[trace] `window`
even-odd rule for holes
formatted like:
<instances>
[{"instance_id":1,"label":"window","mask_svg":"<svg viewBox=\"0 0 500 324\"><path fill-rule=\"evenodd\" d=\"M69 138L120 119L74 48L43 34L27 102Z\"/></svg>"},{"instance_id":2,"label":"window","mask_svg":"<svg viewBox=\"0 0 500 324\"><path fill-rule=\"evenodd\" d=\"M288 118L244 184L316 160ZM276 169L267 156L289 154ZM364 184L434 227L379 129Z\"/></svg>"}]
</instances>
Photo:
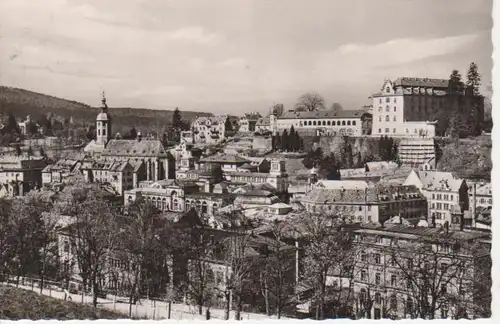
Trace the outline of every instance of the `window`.
<instances>
[{"instance_id":1,"label":"window","mask_svg":"<svg viewBox=\"0 0 500 324\"><path fill-rule=\"evenodd\" d=\"M385 128L385 133L389 133L389 128Z\"/></svg>"},{"instance_id":2,"label":"window","mask_svg":"<svg viewBox=\"0 0 500 324\"><path fill-rule=\"evenodd\" d=\"M381 281L381 277L380 273L376 273L375 276L375 283L376 285L380 285Z\"/></svg>"},{"instance_id":3,"label":"window","mask_svg":"<svg viewBox=\"0 0 500 324\"><path fill-rule=\"evenodd\" d=\"M371 205L368 205L367 208L368 211L371 211Z\"/></svg>"},{"instance_id":4,"label":"window","mask_svg":"<svg viewBox=\"0 0 500 324\"><path fill-rule=\"evenodd\" d=\"M342 125L345 126L346 125L346 121L344 121L346 120L342 121Z\"/></svg>"},{"instance_id":5,"label":"window","mask_svg":"<svg viewBox=\"0 0 500 324\"><path fill-rule=\"evenodd\" d=\"M393 117L393 122L396 122L396 116Z\"/></svg>"},{"instance_id":6,"label":"window","mask_svg":"<svg viewBox=\"0 0 500 324\"><path fill-rule=\"evenodd\" d=\"M106 134L106 129L103 129L102 131L102 135L105 136Z\"/></svg>"},{"instance_id":7,"label":"window","mask_svg":"<svg viewBox=\"0 0 500 324\"><path fill-rule=\"evenodd\" d=\"M381 262L381 255L379 254L375 254L375 262L376 264L380 264Z\"/></svg>"},{"instance_id":8,"label":"window","mask_svg":"<svg viewBox=\"0 0 500 324\"><path fill-rule=\"evenodd\" d=\"M367 281L367 274L365 270L362 270L361 273L361 281Z\"/></svg>"},{"instance_id":9,"label":"window","mask_svg":"<svg viewBox=\"0 0 500 324\"><path fill-rule=\"evenodd\" d=\"M313 126L316 126L316 121L313 121Z\"/></svg>"},{"instance_id":10,"label":"window","mask_svg":"<svg viewBox=\"0 0 500 324\"><path fill-rule=\"evenodd\" d=\"M382 104L382 99L380 97L379 102L379 104Z\"/></svg>"},{"instance_id":11,"label":"window","mask_svg":"<svg viewBox=\"0 0 500 324\"><path fill-rule=\"evenodd\" d=\"M378 130L378 133L382 133L382 131L380 127ZM380 117L380 119L381 119L381 118Z\"/></svg>"},{"instance_id":12,"label":"window","mask_svg":"<svg viewBox=\"0 0 500 324\"><path fill-rule=\"evenodd\" d=\"M444 272L447 270L448 266L448 264L446 263L441 263L441 271Z\"/></svg>"},{"instance_id":13,"label":"window","mask_svg":"<svg viewBox=\"0 0 500 324\"><path fill-rule=\"evenodd\" d=\"M331 122L329 119L327 122L328 127L329 126L331 126Z\"/></svg>"},{"instance_id":14,"label":"window","mask_svg":"<svg viewBox=\"0 0 500 324\"><path fill-rule=\"evenodd\" d=\"M392 296L390 299L390 309L392 310L396 310L397 308L397 301L396 296Z\"/></svg>"},{"instance_id":15,"label":"window","mask_svg":"<svg viewBox=\"0 0 500 324\"><path fill-rule=\"evenodd\" d=\"M359 206L358 209L360 211L362 211L362 206Z\"/></svg>"},{"instance_id":16,"label":"window","mask_svg":"<svg viewBox=\"0 0 500 324\"><path fill-rule=\"evenodd\" d=\"M410 298L408 298L406 302L406 314L410 315L413 319L413 300Z\"/></svg>"},{"instance_id":17,"label":"window","mask_svg":"<svg viewBox=\"0 0 500 324\"><path fill-rule=\"evenodd\" d=\"M386 87L386 93L390 93L390 87Z\"/></svg>"},{"instance_id":18,"label":"window","mask_svg":"<svg viewBox=\"0 0 500 324\"><path fill-rule=\"evenodd\" d=\"M409 133L409 129L407 127L406 129L406 133Z\"/></svg>"},{"instance_id":19,"label":"window","mask_svg":"<svg viewBox=\"0 0 500 324\"><path fill-rule=\"evenodd\" d=\"M70 247L68 241L64 241L63 250L65 253L69 253L69 249Z\"/></svg>"},{"instance_id":20,"label":"window","mask_svg":"<svg viewBox=\"0 0 500 324\"><path fill-rule=\"evenodd\" d=\"M376 239L376 243L382 243L383 242L383 238L381 236L377 236Z\"/></svg>"},{"instance_id":21,"label":"window","mask_svg":"<svg viewBox=\"0 0 500 324\"><path fill-rule=\"evenodd\" d=\"M356 126L356 121L352 121L352 125L355 126Z\"/></svg>"},{"instance_id":22,"label":"window","mask_svg":"<svg viewBox=\"0 0 500 324\"><path fill-rule=\"evenodd\" d=\"M445 319L448 318L448 313L449 309L448 304L444 303L441 306L441 318Z\"/></svg>"},{"instance_id":23,"label":"window","mask_svg":"<svg viewBox=\"0 0 500 324\"><path fill-rule=\"evenodd\" d=\"M435 209L435 203L432 203L431 206L432 209Z\"/></svg>"},{"instance_id":24,"label":"window","mask_svg":"<svg viewBox=\"0 0 500 324\"><path fill-rule=\"evenodd\" d=\"M386 103L389 103L390 101L390 97L386 97Z\"/></svg>"},{"instance_id":25,"label":"window","mask_svg":"<svg viewBox=\"0 0 500 324\"><path fill-rule=\"evenodd\" d=\"M447 292L447 286L446 284L442 284L441 287L441 292L442 294L446 294Z\"/></svg>"},{"instance_id":26,"label":"window","mask_svg":"<svg viewBox=\"0 0 500 324\"><path fill-rule=\"evenodd\" d=\"M379 116L379 122L382 122L382 116Z\"/></svg>"},{"instance_id":27,"label":"window","mask_svg":"<svg viewBox=\"0 0 500 324\"><path fill-rule=\"evenodd\" d=\"M397 101L397 98L394 98L394 103L398 102Z\"/></svg>"},{"instance_id":28,"label":"window","mask_svg":"<svg viewBox=\"0 0 500 324\"><path fill-rule=\"evenodd\" d=\"M443 200L447 201L448 199L448 195L446 194L443 195Z\"/></svg>"},{"instance_id":29,"label":"window","mask_svg":"<svg viewBox=\"0 0 500 324\"><path fill-rule=\"evenodd\" d=\"M347 122L348 127L349 126L351 125L351 121L349 119Z\"/></svg>"},{"instance_id":30,"label":"window","mask_svg":"<svg viewBox=\"0 0 500 324\"><path fill-rule=\"evenodd\" d=\"M382 112L382 107L379 107L378 111L381 112Z\"/></svg>"},{"instance_id":31,"label":"window","mask_svg":"<svg viewBox=\"0 0 500 324\"><path fill-rule=\"evenodd\" d=\"M435 194L433 192L432 197L432 199L435 199Z\"/></svg>"},{"instance_id":32,"label":"window","mask_svg":"<svg viewBox=\"0 0 500 324\"><path fill-rule=\"evenodd\" d=\"M386 106L386 112L389 112L390 111L390 107L388 106Z\"/></svg>"},{"instance_id":33,"label":"window","mask_svg":"<svg viewBox=\"0 0 500 324\"><path fill-rule=\"evenodd\" d=\"M396 275L391 275L391 286L394 287L397 285L397 280Z\"/></svg>"},{"instance_id":34,"label":"window","mask_svg":"<svg viewBox=\"0 0 500 324\"><path fill-rule=\"evenodd\" d=\"M396 128L393 128L393 133L396 133Z\"/></svg>"},{"instance_id":35,"label":"window","mask_svg":"<svg viewBox=\"0 0 500 324\"><path fill-rule=\"evenodd\" d=\"M449 204L445 203L444 205L443 203L444 210L449 210Z\"/></svg>"},{"instance_id":36,"label":"window","mask_svg":"<svg viewBox=\"0 0 500 324\"><path fill-rule=\"evenodd\" d=\"M361 260L362 262L366 262L367 256L365 252L362 252L361 255Z\"/></svg>"}]
</instances>

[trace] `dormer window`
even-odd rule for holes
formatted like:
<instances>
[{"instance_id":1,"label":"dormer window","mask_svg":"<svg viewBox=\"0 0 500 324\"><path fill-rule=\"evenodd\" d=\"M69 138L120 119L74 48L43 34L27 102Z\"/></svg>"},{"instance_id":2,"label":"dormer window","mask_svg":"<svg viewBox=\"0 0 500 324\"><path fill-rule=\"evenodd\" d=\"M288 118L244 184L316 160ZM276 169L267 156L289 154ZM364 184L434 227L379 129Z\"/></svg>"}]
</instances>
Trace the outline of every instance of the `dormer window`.
<instances>
[{"instance_id":1,"label":"dormer window","mask_svg":"<svg viewBox=\"0 0 500 324\"><path fill-rule=\"evenodd\" d=\"M386 93L390 93L390 87L386 87Z\"/></svg>"}]
</instances>

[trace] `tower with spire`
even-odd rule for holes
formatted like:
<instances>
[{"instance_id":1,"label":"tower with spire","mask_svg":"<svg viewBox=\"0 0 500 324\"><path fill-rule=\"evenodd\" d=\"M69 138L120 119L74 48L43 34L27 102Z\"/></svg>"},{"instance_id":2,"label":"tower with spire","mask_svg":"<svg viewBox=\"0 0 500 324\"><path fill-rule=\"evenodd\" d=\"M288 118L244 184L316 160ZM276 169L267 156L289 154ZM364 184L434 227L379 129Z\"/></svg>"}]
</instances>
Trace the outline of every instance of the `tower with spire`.
<instances>
[{"instance_id":1,"label":"tower with spire","mask_svg":"<svg viewBox=\"0 0 500 324\"><path fill-rule=\"evenodd\" d=\"M103 90L102 97L102 104L100 113L97 115L96 124L96 144L102 145L106 145L111 138L111 118L108 112L108 108L104 91Z\"/></svg>"}]
</instances>

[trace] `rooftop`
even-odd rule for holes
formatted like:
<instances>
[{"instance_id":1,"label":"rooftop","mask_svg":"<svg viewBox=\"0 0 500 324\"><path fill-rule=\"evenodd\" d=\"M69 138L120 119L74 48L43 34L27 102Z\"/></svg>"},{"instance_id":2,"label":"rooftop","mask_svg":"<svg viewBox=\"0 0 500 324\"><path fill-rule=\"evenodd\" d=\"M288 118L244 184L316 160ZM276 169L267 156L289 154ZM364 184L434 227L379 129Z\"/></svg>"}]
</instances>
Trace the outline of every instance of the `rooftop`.
<instances>
[{"instance_id":1,"label":"rooftop","mask_svg":"<svg viewBox=\"0 0 500 324\"><path fill-rule=\"evenodd\" d=\"M449 80L447 79L433 79L427 78L405 77L400 77L394 81L394 86L413 87L419 87L442 88L448 88Z\"/></svg>"},{"instance_id":2,"label":"rooftop","mask_svg":"<svg viewBox=\"0 0 500 324\"><path fill-rule=\"evenodd\" d=\"M291 111L284 112L278 119L305 119L328 118L334 119L338 118L340 119L343 118L361 118L363 115L368 114L365 110L342 110L338 111L328 110L321 110L319 111L303 111L299 112Z\"/></svg>"},{"instance_id":3,"label":"rooftop","mask_svg":"<svg viewBox=\"0 0 500 324\"><path fill-rule=\"evenodd\" d=\"M116 155L123 156L134 156L132 157L141 156L157 156L165 154L165 151L163 145L160 140L149 140L145 139L137 140L117 140L113 139L108 142L101 156L112 156Z\"/></svg>"}]
</instances>

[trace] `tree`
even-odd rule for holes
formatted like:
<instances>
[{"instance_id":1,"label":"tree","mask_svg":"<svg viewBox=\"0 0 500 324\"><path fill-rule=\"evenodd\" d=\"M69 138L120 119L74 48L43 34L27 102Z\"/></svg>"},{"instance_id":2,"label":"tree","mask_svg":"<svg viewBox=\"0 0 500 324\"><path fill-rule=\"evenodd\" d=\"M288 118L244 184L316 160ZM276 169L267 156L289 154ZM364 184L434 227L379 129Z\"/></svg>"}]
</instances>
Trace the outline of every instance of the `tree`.
<instances>
[{"instance_id":1,"label":"tree","mask_svg":"<svg viewBox=\"0 0 500 324\"><path fill-rule=\"evenodd\" d=\"M225 130L226 132L230 132L233 131L233 126L230 120L229 116L228 116L225 121Z\"/></svg>"},{"instance_id":2,"label":"tree","mask_svg":"<svg viewBox=\"0 0 500 324\"><path fill-rule=\"evenodd\" d=\"M350 257L352 246L352 237L348 231L343 228L343 222L340 218L333 215L325 214L315 214L303 213L298 218L296 228L297 233L302 237L304 256L302 260L302 264L303 272L300 276L306 285L311 287L313 292L312 301L316 308L316 319L324 319L325 315L325 308L327 300L327 278L331 273L336 272L340 274L350 266L352 261ZM337 317L344 313L350 300L350 288L347 296L345 296L345 292L340 284L340 289L334 291L334 302L333 316Z\"/></svg>"},{"instance_id":3,"label":"tree","mask_svg":"<svg viewBox=\"0 0 500 324\"><path fill-rule=\"evenodd\" d=\"M343 109L343 108L341 104L336 102L332 105L331 110L337 112L344 110Z\"/></svg>"},{"instance_id":4,"label":"tree","mask_svg":"<svg viewBox=\"0 0 500 324\"><path fill-rule=\"evenodd\" d=\"M288 131L285 129L282 134L281 139L281 147L282 151L288 151L289 149L289 144L290 146L289 140Z\"/></svg>"},{"instance_id":5,"label":"tree","mask_svg":"<svg viewBox=\"0 0 500 324\"><path fill-rule=\"evenodd\" d=\"M249 255L251 235L242 230L231 233L223 240L223 244L219 246L219 250L217 254L223 257L223 261L226 266L226 281L224 293L226 302L226 319L228 319L230 295L232 295L235 307L236 307L235 320L241 320L241 315L244 295L250 281L253 268L257 260L255 256Z\"/></svg>"},{"instance_id":6,"label":"tree","mask_svg":"<svg viewBox=\"0 0 500 324\"><path fill-rule=\"evenodd\" d=\"M157 257L164 255L162 252L164 248L161 241L161 232L163 227L163 223L158 210L151 204L140 201L128 206L126 214L123 218L123 224L120 231L122 239L120 244L122 249L118 250L124 252L120 259L127 263L130 269L127 274L128 283L127 281L129 300L129 318L132 314L132 305L136 298L145 290L150 297L152 288L152 282L165 282L170 280L162 278L169 275L169 271L157 271L162 269L167 260ZM159 290L157 285L154 289Z\"/></svg>"},{"instance_id":7,"label":"tree","mask_svg":"<svg viewBox=\"0 0 500 324\"><path fill-rule=\"evenodd\" d=\"M14 215L11 209L11 202L2 198L0 200L0 278L5 281L5 276L9 274L13 267L13 261L15 258L15 244L16 240L14 227L15 229Z\"/></svg>"},{"instance_id":8,"label":"tree","mask_svg":"<svg viewBox=\"0 0 500 324\"><path fill-rule=\"evenodd\" d=\"M472 62L469 67L467 74L466 88L467 88L469 94L471 94L475 96L479 96L480 94L479 88L481 84L481 77L478 71L478 65L473 62Z\"/></svg>"},{"instance_id":9,"label":"tree","mask_svg":"<svg viewBox=\"0 0 500 324\"><path fill-rule=\"evenodd\" d=\"M296 151L297 143L296 132L293 126L293 124L290 129L289 135L288 138L288 150L291 151Z\"/></svg>"},{"instance_id":10,"label":"tree","mask_svg":"<svg viewBox=\"0 0 500 324\"><path fill-rule=\"evenodd\" d=\"M319 94L315 93L306 93L299 97L298 101L295 106L295 110L298 111L315 111L319 110L324 109L324 100Z\"/></svg>"},{"instance_id":11,"label":"tree","mask_svg":"<svg viewBox=\"0 0 500 324\"><path fill-rule=\"evenodd\" d=\"M284 110L284 105L282 104L275 104L272 109L271 114L273 114L279 117L280 116L283 114Z\"/></svg>"},{"instance_id":12,"label":"tree","mask_svg":"<svg viewBox=\"0 0 500 324\"><path fill-rule=\"evenodd\" d=\"M29 146L27 151L27 155L30 156L32 156L34 154L33 150L31 146Z\"/></svg>"},{"instance_id":13,"label":"tree","mask_svg":"<svg viewBox=\"0 0 500 324\"><path fill-rule=\"evenodd\" d=\"M5 130L6 132L16 134L21 134L21 131L19 126L13 113L9 111L8 115L7 126L6 124Z\"/></svg>"},{"instance_id":14,"label":"tree","mask_svg":"<svg viewBox=\"0 0 500 324\"><path fill-rule=\"evenodd\" d=\"M396 242L391 249L390 258L398 272L398 286L406 288L408 299L403 301L406 305L407 313L414 318L434 319L438 310L446 317L451 306L456 306L457 313L464 314L464 305L457 302L471 300L474 293L474 277L476 266L473 260L486 252L481 249L477 249L478 245L473 243L457 239L453 232L448 232L446 223L444 232L426 237L422 237L415 241Z\"/></svg>"},{"instance_id":15,"label":"tree","mask_svg":"<svg viewBox=\"0 0 500 324\"><path fill-rule=\"evenodd\" d=\"M16 155L18 156L22 155L22 151L21 148L19 144L17 144L13 147L15 147Z\"/></svg>"},{"instance_id":16,"label":"tree","mask_svg":"<svg viewBox=\"0 0 500 324\"><path fill-rule=\"evenodd\" d=\"M316 165L320 164L323 158L323 152L321 148L322 147L317 147L316 150L310 150L302 161L302 163L307 169L311 169L312 168Z\"/></svg>"},{"instance_id":17,"label":"tree","mask_svg":"<svg viewBox=\"0 0 500 324\"><path fill-rule=\"evenodd\" d=\"M91 190L87 187L84 195L77 193L70 196L69 209L74 218L74 222L66 228L68 239L70 243L72 253L76 261L83 286L83 291L90 287L93 294L93 306L97 307L97 297L101 288L100 283L106 268L106 263L111 252L116 248L118 231L116 227L116 214L110 203L101 196L98 190Z\"/></svg>"},{"instance_id":18,"label":"tree","mask_svg":"<svg viewBox=\"0 0 500 324\"><path fill-rule=\"evenodd\" d=\"M462 94L464 89L464 85L462 79L462 77L458 70L453 70L450 76L448 88L449 92L451 95Z\"/></svg>"},{"instance_id":19,"label":"tree","mask_svg":"<svg viewBox=\"0 0 500 324\"><path fill-rule=\"evenodd\" d=\"M136 139L137 137L137 131L134 126L133 126L127 134L125 134L124 139Z\"/></svg>"},{"instance_id":20,"label":"tree","mask_svg":"<svg viewBox=\"0 0 500 324\"><path fill-rule=\"evenodd\" d=\"M266 313L270 316L270 299L274 299L275 313L280 320L285 308L296 304L297 300L295 293L295 267L294 263L295 257L295 248L294 248L282 242L286 236L286 228L284 223L275 222L272 226L272 233L273 239L270 245L270 249L264 255L262 262L258 264L257 268L259 273L257 274L266 303Z\"/></svg>"},{"instance_id":21,"label":"tree","mask_svg":"<svg viewBox=\"0 0 500 324\"><path fill-rule=\"evenodd\" d=\"M340 180L341 176L340 175L340 167L335 158L335 156L333 152L328 155L324 156L323 156L319 162L319 172L325 179L330 180Z\"/></svg>"}]
</instances>

